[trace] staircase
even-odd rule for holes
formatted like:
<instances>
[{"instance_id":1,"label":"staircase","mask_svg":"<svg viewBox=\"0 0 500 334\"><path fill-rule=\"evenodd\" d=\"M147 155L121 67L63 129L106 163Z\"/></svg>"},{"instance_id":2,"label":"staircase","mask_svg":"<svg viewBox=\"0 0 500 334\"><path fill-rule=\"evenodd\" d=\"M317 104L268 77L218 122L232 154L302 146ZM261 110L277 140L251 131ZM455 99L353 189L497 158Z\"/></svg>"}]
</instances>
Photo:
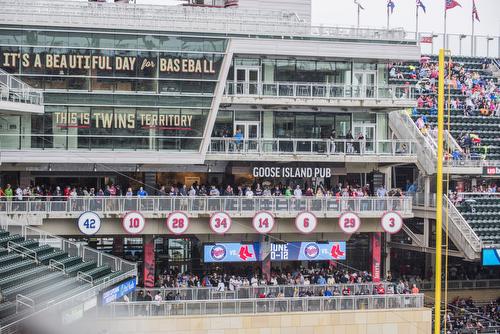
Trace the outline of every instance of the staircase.
<instances>
[{"instance_id":1,"label":"staircase","mask_svg":"<svg viewBox=\"0 0 500 334\"><path fill-rule=\"evenodd\" d=\"M43 98L43 93L40 91L33 88L17 78L13 75L1 69L0 70L0 112L5 113L44 113Z\"/></svg>"},{"instance_id":2,"label":"staircase","mask_svg":"<svg viewBox=\"0 0 500 334\"><path fill-rule=\"evenodd\" d=\"M417 155L418 159L417 164L420 169L425 171L426 175L433 175L436 171L437 149L436 142L429 136L423 136L409 115L404 111L394 111L389 114L389 126L398 139L410 139L416 141Z\"/></svg>"},{"instance_id":3,"label":"staircase","mask_svg":"<svg viewBox=\"0 0 500 334\"><path fill-rule=\"evenodd\" d=\"M445 205L443 208L443 217L446 218L446 205L448 208L448 233L449 237L457 247L460 250L464 253L466 258L470 260L476 260L481 258L482 243L480 239L467 222L452 202L451 202L446 195L442 197ZM446 230L446 224L443 220L443 230Z\"/></svg>"}]
</instances>

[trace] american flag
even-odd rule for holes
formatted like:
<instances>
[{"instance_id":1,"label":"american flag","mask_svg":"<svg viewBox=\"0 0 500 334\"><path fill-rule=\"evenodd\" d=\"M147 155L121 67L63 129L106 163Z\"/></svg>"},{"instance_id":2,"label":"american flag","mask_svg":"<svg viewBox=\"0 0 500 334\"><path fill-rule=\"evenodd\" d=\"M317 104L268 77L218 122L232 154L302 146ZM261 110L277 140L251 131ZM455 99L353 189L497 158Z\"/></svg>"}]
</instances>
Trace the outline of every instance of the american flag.
<instances>
[{"instance_id":1,"label":"american flag","mask_svg":"<svg viewBox=\"0 0 500 334\"><path fill-rule=\"evenodd\" d=\"M461 7L463 7L455 0L446 0L445 7L446 10L451 9L452 9L458 6Z\"/></svg>"},{"instance_id":2,"label":"american flag","mask_svg":"<svg viewBox=\"0 0 500 334\"><path fill-rule=\"evenodd\" d=\"M421 0L416 0L417 11L419 7L420 8L422 9L425 14L426 12L426 8L424 4L423 4Z\"/></svg>"},{"instance_id":3,"label":"american flag","mask_svg":"<svg viewBox=\"0 0 500 334\"><path fill-rule=\"evenodd\" d=\"M392 0L388 0L387 6L388 12L390 9L390 13L392 14L394 10L395 6L395 4Z\"/></svg>"},{"instance_id":4,"label":"american flag","mask_svg":"<svg viewBox=\"0 0 500 334\"><path fill-rule=\"evenodd\" d=\"M479 23L480 21L478 14L477 8L475 2L475 0L473 0L473 6L472 13L473 19L477 20Z\"/></svg>"}]
</instances>

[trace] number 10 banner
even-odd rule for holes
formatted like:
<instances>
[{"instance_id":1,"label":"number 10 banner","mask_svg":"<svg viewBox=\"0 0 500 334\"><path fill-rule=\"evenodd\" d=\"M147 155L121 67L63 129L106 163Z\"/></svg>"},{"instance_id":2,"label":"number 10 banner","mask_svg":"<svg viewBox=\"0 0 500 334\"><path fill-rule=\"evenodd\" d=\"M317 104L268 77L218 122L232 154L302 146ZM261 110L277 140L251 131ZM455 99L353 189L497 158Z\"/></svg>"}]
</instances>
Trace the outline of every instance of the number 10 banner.
<instances>
[{"instance_id":1,"label":"number 10 banner","mask_svg":"<svg viewBox=\"0 0 500 334\"><path fill-rule=\"evenodd\" d=\"M145 227L145 219L143 215L139 212L135 211L130 211L132 212L125 213L127 214L123 217L122 224L123 227L126 232L133 235L136 235L141 233Z\"/></svg>"}]
</instances>

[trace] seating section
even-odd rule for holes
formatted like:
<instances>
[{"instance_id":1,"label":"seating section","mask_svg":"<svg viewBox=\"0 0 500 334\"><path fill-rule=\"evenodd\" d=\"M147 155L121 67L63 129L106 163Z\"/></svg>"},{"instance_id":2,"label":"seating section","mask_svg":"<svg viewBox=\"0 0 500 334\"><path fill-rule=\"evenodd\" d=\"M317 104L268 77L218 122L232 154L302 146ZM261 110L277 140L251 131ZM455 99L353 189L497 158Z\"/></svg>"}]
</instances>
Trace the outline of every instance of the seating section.
<instances>
[{"instance_id":1,"label":"seating section","mask_svg":"<svg viewBox=\"0 0 500 334\"><path fill-rule=\"evenodd\" d=\"M21 297L21 301L28 304L34 304L36 308L73 296L88 289L93 285L100 284L106 280L119 276L121 272L113 272L110 266L106 265L98 266L95 261L83 261L81 257L71 256L65 252L47 245L41 245L35 240L27 240L19 235L0 230L0 288L2 299L0 303L0 327L22 318L31 312L31 308L21 303L16 304L16 300L20 295L28 298L25 299Z\"/></svg>"},{"instance_id":2,"label":"seating section","mask_svg":"<svg viewBox=\"0 0 500 334\"><path fill-rule=\"evenodd\" d=\"M450 118L450 132L464 151L452 156L456 159L473 159L500 160L500 139L498 135L500 128L500 93L497 79L488 68L489 62L483 58L465 57L452 57L452 78L449 83L451 88L448 94L448 85L445 86L446 98L451 103ZM423 56L420 62L405 63L392 66L389 79L392 84L417 86L417 108L413 109L412 117L424 135L435 135L437 123L437 56Z\"/></svg>"},{"instance_id":3,"label":"seating section","mask_svg":"<svg viewBox=\"0 0 500 334\"><path fill-rule=\"evenodd\" d=\"M498 217L500 216L500 197L473 196L464 201L458 205L457 203L457 208L483 242L487 244L500 244L500 222Z\"/></svg>"}]
</instances>

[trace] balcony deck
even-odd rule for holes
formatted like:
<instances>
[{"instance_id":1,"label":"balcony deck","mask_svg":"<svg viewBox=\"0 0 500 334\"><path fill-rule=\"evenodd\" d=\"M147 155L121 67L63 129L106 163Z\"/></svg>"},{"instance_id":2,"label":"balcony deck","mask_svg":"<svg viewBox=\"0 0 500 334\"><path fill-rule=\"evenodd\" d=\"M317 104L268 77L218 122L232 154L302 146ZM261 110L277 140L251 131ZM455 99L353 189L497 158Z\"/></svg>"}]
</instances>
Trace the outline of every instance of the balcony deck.
<instances>
[{"instance_id":1,"label":"balcony deck","mask_svg":"<svg viewBox=\"0 0 500 334\"><path fill-rule=\"evenodd\" d=\"M288 161L292 160L303 161L361 162L392 163L396 162L415 163L417 159L416 145L414 141L408 140L350 140L340 139L336 140L322 139L302 139L270 138L248 139L239 141L232 138L212 138L206 157L207 160L225 160L280 161Z\"/></svg>"},{"instance_id":2,"label":"balcony deck","mask_svg":"<svg viewBox=\"0 0 500 334\"><path fill-rule=\"evenodd\" d=\"M31 198L21 201L0 201L0 214L18 215L22 214L43 215L48 218L59 218L78 217L83 211L93 211L107 217L118 217L129 211L140 211L146 218L160 218L173 211L182 211L193 217L207 216L218 211L224 211L233 217L252 218L257 211L268 211L278 218L294 218L299 212L308 211L313 213L319 218L336 218L346 211L355 212L362 218L379 218L387 211L398 211L403 218L412 218L412 197L374 197L344 198L326 197L322 198L312 197L304 197L298 198L281 196L277 197L267 197L209 196L201 197L189 196L161 197L157 196L141 197L72 197L65 200L41 200L44 198Z\"/></svg>"},{"instance_id":3,"label":"balcony deck","mask_svg":"<svg viewBox=\"0 0 500 334\"><path fill-rule=\"evenodd\" d=\"M222 103L241 104L286 105L313 105L317 107L326 106L340 106L355 107L400 108L416 107L415 88L410 86L354 85L344 85L320 83L294 82L227 82L225 93L222 99Z\"/></svg>"}]
</instances>

